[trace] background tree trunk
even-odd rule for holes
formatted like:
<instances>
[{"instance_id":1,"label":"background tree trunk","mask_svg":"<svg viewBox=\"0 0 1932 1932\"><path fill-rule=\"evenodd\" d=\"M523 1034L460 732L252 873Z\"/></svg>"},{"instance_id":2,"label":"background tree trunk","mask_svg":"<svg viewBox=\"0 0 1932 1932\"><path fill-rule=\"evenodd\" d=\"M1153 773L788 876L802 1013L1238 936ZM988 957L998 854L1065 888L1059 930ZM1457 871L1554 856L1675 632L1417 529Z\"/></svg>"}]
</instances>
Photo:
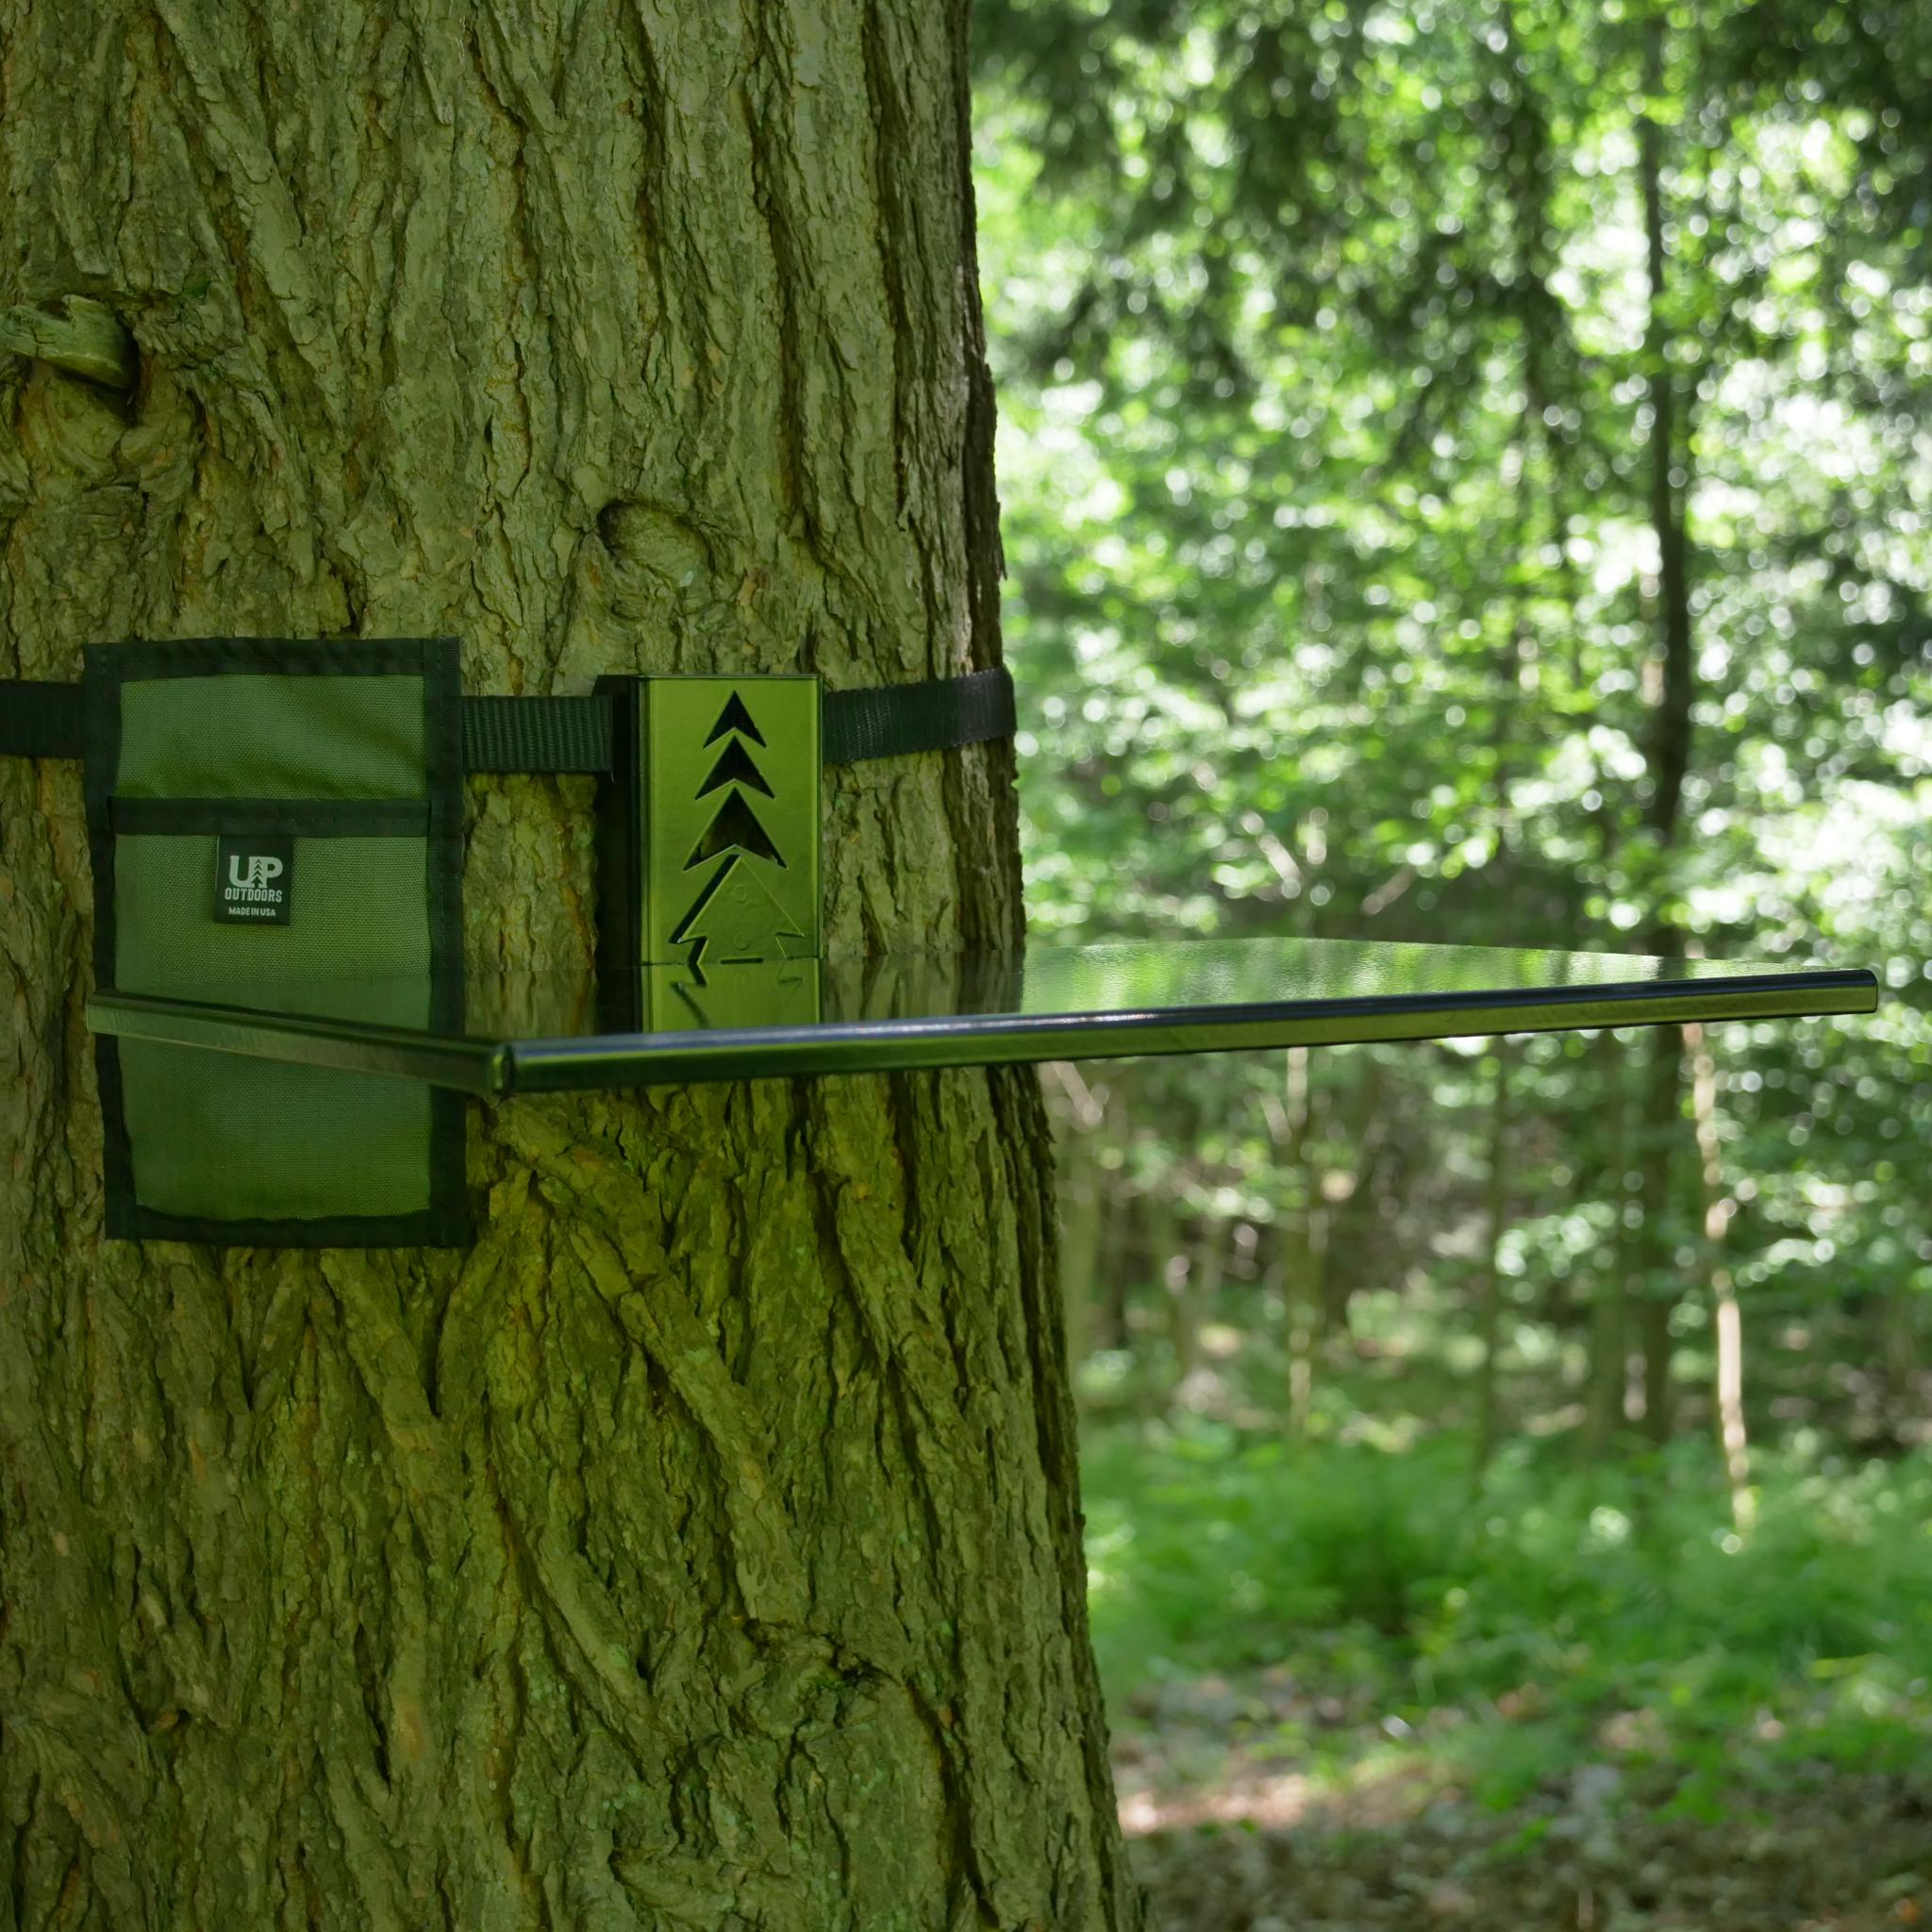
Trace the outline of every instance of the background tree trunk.
<instances>
[{"instance_id":1,"label":"background tree trunk","mask_svg":"<svg viewBox=\"0 0 1932 1932\"><path fill-rule=\"evenodd\" d=\"M1653 866L1679 841L1685 784L1694 746L1696 664L1690 601L1688 514L1692 451L1689 410L1695 387L1684 388L1673 364L1674 330L1665 283L1670 252L1664 174L1665 131L1647 114L1640 120L1640 177L1644 205L1649 289L1645 343L1651 423L1651 513L1658 558L1656 604L1657 633L1645 691L1654 705L1646 751L1650 791L1643 821L1654 837ZM1652 1028L1646 1060L1641 1157L1643 1222L1637 1245L1644 1282L1635 1314L1644 1359L1645 1430L1658 1445L1671 1439L1675 1419L1670 1320L1676 1298L1662 1285L1672 1262L1669 1229L1684 1107L1683 1051L1677 1028ZM1667 870L1659 868L1648 949L1663 958L1681 958L1685 938L1666 904L1672 891ZM1646 85L1655 93L1663 88L1666 23L1660 14L1646 25Z\"/></svg>"},{"instance_id":2,"label":"background tree trunk","mask_svg":"<svg viewBox=\"0 0 1932 1932\"><path fill-rule=\"evenodd\" d=\"M1071 1113L1060 1152L1058 1272L1070 1363L1075 1370L1095 1346L1094 1288L1098 1268L1105 1199L1105 1174L1098 1158L1100 1132L1105 1121L1107 1088L1090 1089L1076 1065L1059 1061L1047 1068L1066 1095Z\"/></svg>"},{"instance_id":3,"label":"background tree trunk","mask_svg":"<svg viewBox=\"0 0 1932 1932\"><path fill-rule=\"evenodd\" d=\"M1487 1252L1477 1308L1477 1329L1483 1351L1475 1384L1475 1438L1474 1473L1478 1486L1495 1453L1500 1434L1500 1394L1496 1357L1499 1351L1504 1295L1502 1256L1508 1204L1507 1157L1509 1092L1509 1049L1507 1036L1492 1036L1489 1046L1496 1068L1493 1080L1485 1191Z\"/></svg>"},{"instance_id":4,"label":"background tree trunk","mask_svg":"<svg viewBox=\"0 0 1932 1932\"><path fill-rule=\"evenodd\" d=\"M1633 1231L1628 1227L1627 1056L1612 1032L1603 1032L1590 1047L1603 1088L1604 1172L1597 1177L1598 1193L1609 1195L1617 1214L1604 1239L1608 1267L1599 1274L1590 1308L1589 1365L1585 1420L1577 1446L1586 1468L1610 1451L1624 1424L1630 1341L1631 1283L1634 1261Z\"/></svg>"},{"instance_id":5,"label":"background tree trunk","mask_svg":"<svg viewBox=\"0 0 1932 1932\"><path fill-rule=\"evenodd\" d=\"M1288 1379L1286 1420L1289 1435L1299 1438L1307 1436L1312 1416L1314 1368L1321 1337L1326 1250L1326 1216L1317 1173L1309 1157L1314 1094L1309 1073L1310 1050L1303 1046L1287 1049L1286 1141L1280 1168L1283 1186L1282 1236L1282 1286ZM1291 1204L1298 1193L1301 1206L1298 1214Z\"/></svg>"},{"instance_id":6,"label":"background tree trunk","mask_svg":"<svg viewBox=\"0 0 1932 1932\"><path fill-rule=\"evenodd\" d=\"M24 1927L1110 1927L1140 1922L1120 1856L1085 1615L1073 1425L1053 1273L1050 1148L1032 1074L957 1073L510 1102L472 1113L471 1177L482 1235L470 1254L225 1251L102 1243L99 1122L80 1010L91 905L76 772L0 762L0 931L13 1016L0 1070L0 1926ZM575 0L507 10L441 0L316 7L0 0L0 297L95 296L134 331L142 375L126 396L42 363L0 362L0 670L71 680L90 638L460 633L472 691L580 691L600 671L818 670L834 688L947 675L997 660L997 547L968 169L963 6L953 0ZM834 772L825 783L828 930L845 947L1010 941L1022 924L1009 751L990 747ZM582 968L592 917L586 781L473 780L466 896L473 966Z\"/></svg>"},{"instance_id":7,"label":"background tree trunk","mask_svg":"<svg viewBox=\"0 0 1932 1932\"><path fill-rule=\"evenodd\" d=\"M1172 1349L1172 1372L1165 1400L1169 1405L1195 1367L1195 1321L1191 1282L1191 1256L1184 1239L1173 1197L1157 1184L1141 1196L1148 1257L1148 1273L1162 1317L1162 1327Z\"/></svg>"},{"instance_id":8,"label":"background tree trunk","mask_svg":"<svg viewBox=\"0 0 1932 1932\"><path fill-rule=\"evenodd\" d=\"M1693 1112L1702 1166L1706 1268L1711 1300L1715 1350L1713 1391L1719 1447L1724 1455L1735 1530L1747 1536L1755 1525L1757 1496L1753 1489L1744 1395L1744 1366L1741 1312L1733 1275L1725 1263L1724 1243L1736 1199L1724 1192L1721 1140L1716 1114L1717 1068L1701 1024L1685 1024L1682 1037L1692 1067Z\"/></svg>"},{"instance_id":9,"label":"background tree trunk","mask_svg":"<svg viewBox=\"0 0 1932 1932\"><path fill-rule=\"evenodd\" d=\"M1679 1028L1659 1025L1649 1029L1648 1054L1643 1064L1644 1087L1638 1169L1641 1178L1640 1199L1642 1216L1636 1241L1638 1297L1635 1304L1637 1341L1641 1352L1645 1434L1654 1444L1667 1443L1674 1433L1677 1401L1672 1374L1675 1344L1670 1323L1678 1300L1678 1264L1673 1252L1674 1160L1682 1132L1682 1036Z\"/></svg>"}]
</instances>

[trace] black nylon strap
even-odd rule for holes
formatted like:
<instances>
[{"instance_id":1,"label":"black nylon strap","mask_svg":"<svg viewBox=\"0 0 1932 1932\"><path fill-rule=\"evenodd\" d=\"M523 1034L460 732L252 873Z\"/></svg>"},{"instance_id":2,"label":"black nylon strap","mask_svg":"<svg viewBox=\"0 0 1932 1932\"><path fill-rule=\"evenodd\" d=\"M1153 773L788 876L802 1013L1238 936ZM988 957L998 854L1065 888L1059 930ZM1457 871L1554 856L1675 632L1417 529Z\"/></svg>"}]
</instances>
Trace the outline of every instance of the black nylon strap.
<instances>
[{"instance_id":1,"label":"black nylon strap","mask_svg":"<svg viewBox=\"0 0 1932 1932\"><path fill-rule=\"evenodd\" d=\"M595 697L468 697L462 701L463 764L470 773L602 773L611 769L612 719L608 699Z\"/></svg>"},{"instance_id":2,"label":"black nylon strap","mask_svg":"<svg viewBox=\"0 0 1932 1932\"><path fill-rule=\"evenodd\" d=\"M822 758L829 765L936 750L1011 736L1016 728L1015 698L1010 674L1002 667L956 678L827 693L822 704Z\"/></svg>"},{"instance_id":3,"label":"black nylon strap","mask_svg":"<svg viewBox=\"0 0 1932 1932\"><path fill-rule=\"evenodd\" d=\"M828 766L950 748L1012 735L1017 726L1014 692L1009 672L997 668L956 678L826 693L822 709L822 757ZM462 700L463 761L467 772L598 773L610 770L612 722L608 700L596 697L485 697ZM84 753L82 686L0 680L0 755L78 759Z\"/></svg>"},{"instance_id":4,"label":"black nylon strap","mask_svg":"<svg viewBox=\"0 0 1932 1932\"><path fill-rule=\"evenodd\" d=\"M82 685L43 682L0 681L0 756L80 759L85 752L85 709Z\"/></svg>"},{"instance_id":5,"label":"black nylon strap","mask_svg":"<svg viewBox=\"0 0 1932 1932\"><path fill-rule=\"evenodd\" d=\"M1012 735L1017 725L1011 675L1003 667L951 679L827 693L822 706L822 758L828 765L949 748ZM470 772L595 773L610 770L612 724L608 699L598 697L468 697L463 704L465 766Z\"/></svg>"}]
</instances>

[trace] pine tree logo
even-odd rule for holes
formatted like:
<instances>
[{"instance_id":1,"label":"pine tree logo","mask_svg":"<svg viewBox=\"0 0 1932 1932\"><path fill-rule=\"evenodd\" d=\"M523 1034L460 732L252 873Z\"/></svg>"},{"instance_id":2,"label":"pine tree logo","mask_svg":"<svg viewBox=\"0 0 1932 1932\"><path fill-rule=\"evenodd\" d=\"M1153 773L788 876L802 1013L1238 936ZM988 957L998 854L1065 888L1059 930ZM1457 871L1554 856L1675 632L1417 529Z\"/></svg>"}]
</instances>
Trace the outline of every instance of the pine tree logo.
<instances>
[{"instance_id":1,"label":"pine tree logo","mask_svg":"<svg viewBox=\"0 0 1932 1932\"><path fill-rule=\"evenodd\" d=\"M767 744L739 692L733 691L706 740L704 745L723 744L696 795L700 800L723 791L717 809L682 867L687 874L722 858L671 935L672 944L693 944L690 961L693 971L707 953L719 964L747 963L792 956L808 942L758 875L754 860L788 868L747 793L772 798L774 791L747 746Z\"/></svg>"}]
</instances>

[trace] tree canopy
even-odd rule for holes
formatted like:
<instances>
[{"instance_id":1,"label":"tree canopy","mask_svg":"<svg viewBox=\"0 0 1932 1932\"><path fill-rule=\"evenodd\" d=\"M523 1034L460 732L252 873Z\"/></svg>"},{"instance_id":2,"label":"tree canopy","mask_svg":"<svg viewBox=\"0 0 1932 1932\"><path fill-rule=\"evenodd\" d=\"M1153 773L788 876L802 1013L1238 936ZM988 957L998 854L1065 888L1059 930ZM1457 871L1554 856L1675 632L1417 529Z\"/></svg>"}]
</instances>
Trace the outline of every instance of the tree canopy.
<instances>
[{"instance_id":1,"label":"tree canopy","mask_svg":"<svg viewBox=\"0 0 1932 1932\"><path fill-rule=\"evenodd\" d=\"M1268 931L1742 955L1824 951L1881 969L1891 993L1869 1025L1730 1029L1713 1041L1722 1244L1746 1295L1820 1298L1907 1341L1932 1272L1923 1141L1931 1122L1923 875L1932 850L1932 33L1908 5L1564 6L1481 0L1247 0L1200 7L982 0L979 156L987 289L1002 388L1010 638L1024 691L1030 910L1037 928L1065 934ZM1713 1270L1690 1065L1674 1035L1648 1074L1635 1045L1530 1042L1508 1079L1458 1051L1320 1056L1309 1076L1328 1141L1300 1161L1272 1067L1135 1074L1153 1109L1120 1185L1170 1199L1201 1228L1230 1215L1292 1245L1310 1219L1358 1217L1368 1245L1327 1261L1332 1309L1389 1283L1427 1241L1391 1211L1438 1188L1438 1215L1481 1214L1494 1109L1517 1122L1495 1239L1520 1250L1522 1310L1570 1333L1614 1290L1652 1310L1651 1353L1667 1358ZM1324 1208L1319 1174L1391 1208Z\"/></svg>"}]
</instances>

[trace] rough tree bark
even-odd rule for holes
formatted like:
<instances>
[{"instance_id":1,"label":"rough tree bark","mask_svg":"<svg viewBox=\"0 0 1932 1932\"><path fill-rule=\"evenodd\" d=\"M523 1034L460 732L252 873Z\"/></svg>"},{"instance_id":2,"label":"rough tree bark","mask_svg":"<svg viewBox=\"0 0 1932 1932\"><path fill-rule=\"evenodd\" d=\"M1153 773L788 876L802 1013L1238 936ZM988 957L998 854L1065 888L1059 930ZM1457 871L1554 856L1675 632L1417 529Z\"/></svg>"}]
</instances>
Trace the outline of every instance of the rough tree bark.
<instances>
[{"instance_id":1,"label":"rough tree bark","mask_svg":"<svg viewBox=\"0 0 1932 1932\"><path fill-rule=\"evenodd\" d=\"M1121 1861L1085 1618L1072 1426L1053 1271L1050 1146L1031 1074L958 1073L510 1103L472 1114L471 1177L482 1235L473 1253L255 1252L102 1242L98 1113L81 1019L91 900L75 772L0 761L0 934L9 1010L0 1087L0 1927L1127 1928L1141 1910ZM0 358L0 674L73 679L86 639L460 633L472 691L577 691L601 671L817 669L834 688L947 675L997 659L997 537L974 258L961 0L356 1L299 8L238 0L0 0L0 306L93 297L133 331L140 376L129 391L44 359ZM1008 753L990 748L847 769L825 782L828 926L846 946L1011 939L1021 920ZM473 962L581 966L591 920L587 790L577 780L473 780L466 895Z\"/></svg>"}]
</instances>

